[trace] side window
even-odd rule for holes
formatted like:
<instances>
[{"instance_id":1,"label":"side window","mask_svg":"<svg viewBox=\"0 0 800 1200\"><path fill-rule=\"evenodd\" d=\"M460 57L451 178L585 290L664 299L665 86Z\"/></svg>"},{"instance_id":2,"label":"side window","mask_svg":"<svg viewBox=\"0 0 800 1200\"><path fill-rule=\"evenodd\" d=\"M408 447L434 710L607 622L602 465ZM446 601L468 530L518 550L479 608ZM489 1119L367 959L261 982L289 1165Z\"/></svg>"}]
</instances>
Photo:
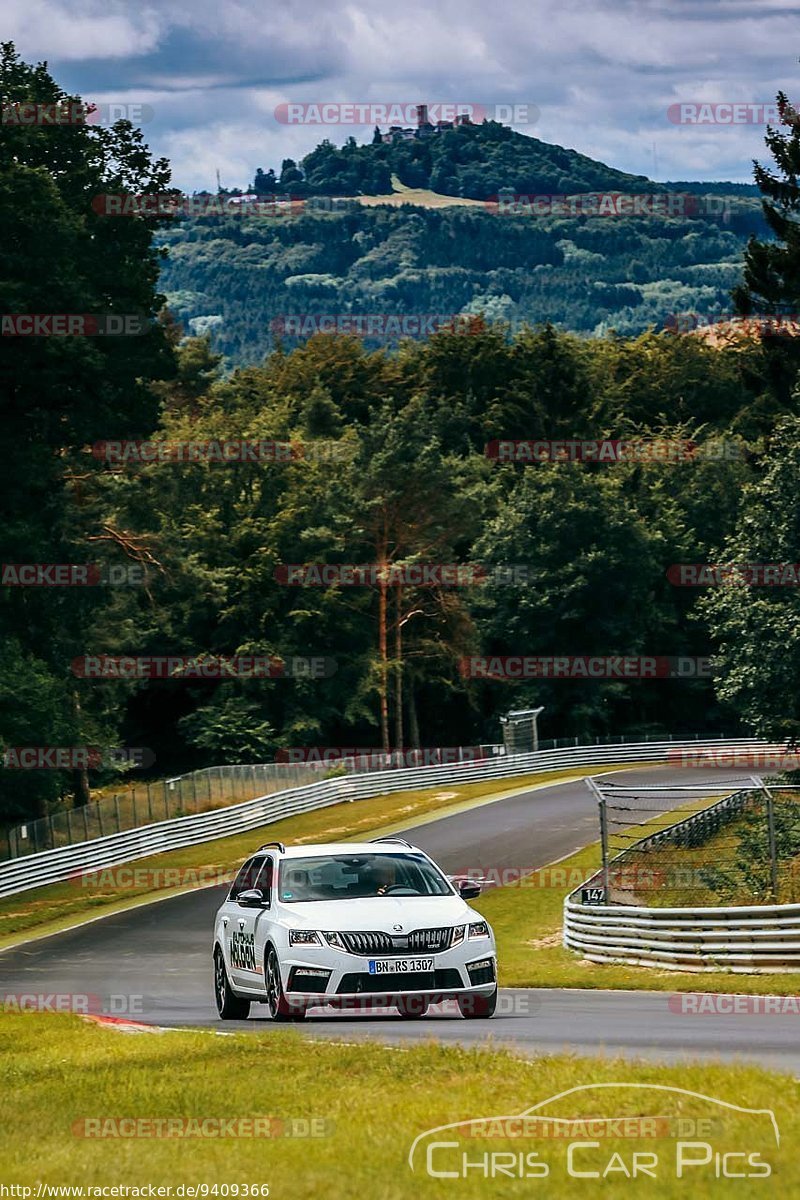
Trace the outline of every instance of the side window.
<instances>
[{"instance_id":1,"label":"side window","mask_svg":"<svg viewBox=\"0 0 800 1200\"><path fill-rule=\"evenodd\" d=\"M262 891L267 904L271 904L274 867L272 858L267 857L264 861L256 882L253 886Z\"/></svg>"},{"instance_id":2,"label":"side window","mask_svg":"<svg viewBox=\"0 0 800 1200\"><path fill-rule=\"evenodd\" d=\"M229 900L235 900L241 892L248 890L256 886L255 881L263 862L262 858L252 858L245 863L240 870L234 882L229 895Z\"/></svg>"}]
</instances>

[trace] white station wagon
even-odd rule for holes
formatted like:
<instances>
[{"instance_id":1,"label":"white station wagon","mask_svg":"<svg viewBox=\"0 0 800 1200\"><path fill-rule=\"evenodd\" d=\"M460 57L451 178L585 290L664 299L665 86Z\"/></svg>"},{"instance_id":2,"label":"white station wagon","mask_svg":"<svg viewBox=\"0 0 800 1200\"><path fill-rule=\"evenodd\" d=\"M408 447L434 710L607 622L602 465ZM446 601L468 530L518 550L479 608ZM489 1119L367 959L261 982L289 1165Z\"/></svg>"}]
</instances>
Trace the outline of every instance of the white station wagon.
<instances>
[{"instance_id":1,"label":"white station wagon","mask_svg":"<svg viewBox=\"0 0 800 1200\"><path fill-rule=\"evenodd\" d=\"M481 893L478 884L463 882L459 890L424 852L399 838L381 838L374 842L324 844L287 847L278 842L265 844L242 867L216 917L213 946L215 998L221 1020L244 1020L253 1002L264 1004L273 1021L302 1019L310 1007L325 1005L353 1008L392 1005L405 1017L423 1017L430 1003L454 997L464 1017L491 1018L497 1003L496 947L491 927L465 901Z\"/></svg>"}]
</instances>

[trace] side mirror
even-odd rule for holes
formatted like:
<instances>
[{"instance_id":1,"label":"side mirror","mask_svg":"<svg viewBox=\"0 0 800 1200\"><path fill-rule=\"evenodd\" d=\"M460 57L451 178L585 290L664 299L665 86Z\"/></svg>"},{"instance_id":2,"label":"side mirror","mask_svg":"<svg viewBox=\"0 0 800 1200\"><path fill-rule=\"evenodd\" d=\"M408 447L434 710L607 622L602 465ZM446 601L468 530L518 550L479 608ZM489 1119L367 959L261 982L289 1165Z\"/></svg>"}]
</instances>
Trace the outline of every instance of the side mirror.
<instances>
[{"instance_id":1,"label":"side mirror","mask_svg":"<svg viewBox=\"0 0 800 1200\"><path fill-rule=\"evenodd\" d=\"M250 908L258 908L266 906L267 902L262 891L258 889L248 889L239 894L237 898L237 902L240 906Z\"/></svg>"},{"instance_id":2,"label":"side mirror","mask_svg":"<svg viewBox=\"0 0 800 1200\"><path fill-rule=\"evenodd\" d=\"M466 900L476 898L481 895L482 890L479 884L464 879L459 885L459 892L462 899Z\"/></svg>"}]
</instances>

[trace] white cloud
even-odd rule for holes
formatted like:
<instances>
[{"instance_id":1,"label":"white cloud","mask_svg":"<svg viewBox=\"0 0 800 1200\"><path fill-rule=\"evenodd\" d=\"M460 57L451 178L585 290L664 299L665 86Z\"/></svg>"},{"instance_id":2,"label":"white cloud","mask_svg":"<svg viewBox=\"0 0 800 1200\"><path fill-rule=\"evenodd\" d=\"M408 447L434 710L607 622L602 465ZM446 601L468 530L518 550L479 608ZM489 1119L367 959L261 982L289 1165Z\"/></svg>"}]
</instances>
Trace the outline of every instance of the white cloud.
<instances>
[{"instance_id":1,"label":"white cloud","mask_svg":"<svg viewBox=\"0 0 800 1200\"><path fill-rule=\"evenodd\" d=\"M368 128L288 126L274 120L274 107L283 101L516 102L537 104L541 122L524 131L576 149L634 173L653 174L655 142L660 178L721 177L750 179L750 159L763 155L763 129L755 126L697 128L672 126L666 115L669 104L695 100L771 102L779 87L800 96L796 58L797 6L794 0L763 0L756 12L750 0L624 0L598 8L594 0L509 0L502 7L475 0L411 0L385 7L375 0L199 0L159 0L158 8L125 0L75 0L68 10L45 0L6 0L8 33L28 60L46 57L61 86L89 97L137 99L154 105L156 116L144 131L155 153L173 158L176 182L188 188L209 184L208 171L219 165L227 182L246 184L256 166L278 166L284 157L300 158L326 133L335 141L368 135Z\"/></svg>"}]
</instances>

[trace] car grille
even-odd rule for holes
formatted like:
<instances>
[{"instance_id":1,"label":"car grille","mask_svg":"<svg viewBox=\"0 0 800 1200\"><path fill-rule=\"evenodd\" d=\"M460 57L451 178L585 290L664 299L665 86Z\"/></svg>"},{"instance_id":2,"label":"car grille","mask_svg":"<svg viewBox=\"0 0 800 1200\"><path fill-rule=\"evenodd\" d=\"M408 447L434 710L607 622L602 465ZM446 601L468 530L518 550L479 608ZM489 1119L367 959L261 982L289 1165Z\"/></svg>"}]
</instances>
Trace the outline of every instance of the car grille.
<instances>
[{"instance_id":1,"label":"car grille","mask_svg":"<svg viewBox=\"0 0 800 1200\"><path fill-rule=\"evenodd\" d=\"M442 991L463 989L465 984L459 971L454 969L440 969L432 972L418 973L399 973L376 975L361 973L348 973L343 976L337 990L337 994L375 995L388 996L394 994L402 994L415 991Z\"/></svg>"},{"instance_id":2,"label":"car grille","mask_svg":"<svg viewBox=\"0 0 800 1200\"><path fill-rule=\"evenodd\" d=\"M347 950L352 954L378 956L409 952L420 953L437 953L445 951L450 948L453 932L452 927L441 927L416 930L406 935L392 935L379 931L353 932L341 932L340 937Z\"/></svg>"}]
</instances>

